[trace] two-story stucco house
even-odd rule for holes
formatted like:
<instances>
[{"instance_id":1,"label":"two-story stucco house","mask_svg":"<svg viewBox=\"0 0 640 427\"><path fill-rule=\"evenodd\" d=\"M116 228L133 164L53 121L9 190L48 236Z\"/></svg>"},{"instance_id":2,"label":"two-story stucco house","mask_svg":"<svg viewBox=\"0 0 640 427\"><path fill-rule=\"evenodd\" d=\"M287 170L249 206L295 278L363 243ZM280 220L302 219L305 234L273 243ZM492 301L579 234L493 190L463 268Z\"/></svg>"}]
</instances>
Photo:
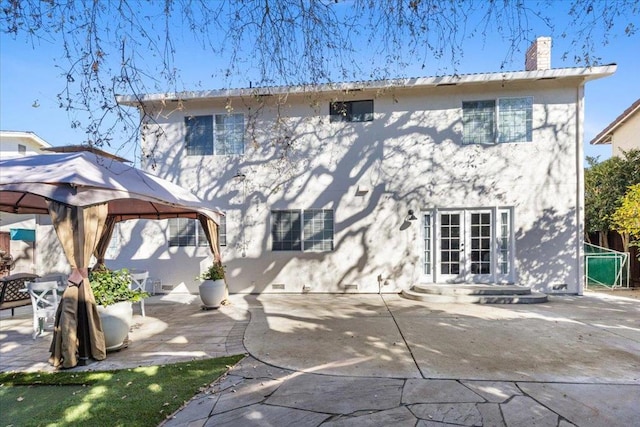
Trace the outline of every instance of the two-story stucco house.
<instances>
[{"instance_id":1,"label":"two-story stucco house","mask_svg":"<svg viewBox=\"0 0 640 427\"><path fill-rule=\"evenodd\" d=\"M153 119L144 119L142 147L156 161L142 165L190 190L227 213L220 235L231 293L287 292L397 292L419 283L465 283L518 284L545 292L581 293L583 280L583 135L585 82L614 74L616 65L588 68L550 69L550 38L539 38L528 51L526 71L490 73L290 87L272 87L119 97L119 103L145 109ZM142 263L164 282L196 291L197 283L192 279L212 260L197 224L177 219L164 222L121 224L122 251L109 265L120 266ZM141 234L145 242L126 245L127 237ZM126 227L139 227L133 234Z\"/></svg>"}]
</instances>

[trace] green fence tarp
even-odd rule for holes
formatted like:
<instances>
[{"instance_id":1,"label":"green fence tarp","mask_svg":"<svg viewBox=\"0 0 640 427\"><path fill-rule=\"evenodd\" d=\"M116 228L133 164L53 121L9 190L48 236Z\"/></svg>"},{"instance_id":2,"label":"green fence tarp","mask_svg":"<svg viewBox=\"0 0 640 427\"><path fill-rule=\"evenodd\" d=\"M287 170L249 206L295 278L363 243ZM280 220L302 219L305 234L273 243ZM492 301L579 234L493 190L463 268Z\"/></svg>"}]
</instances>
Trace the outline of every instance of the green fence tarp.
<instances>
[{"instance_id":1,"label":"green fence tarp","mask_svg":"<svg viewBox=\"0 0 640 427\"><path fill-rule=\"evenodd\" d=\"M587 286L591 285L612 287L628 285L628 264L629 254L620 252L590 244L585 243L584 249L585 253L585 264L586 282Z\"/></svg>"}]
</instances>

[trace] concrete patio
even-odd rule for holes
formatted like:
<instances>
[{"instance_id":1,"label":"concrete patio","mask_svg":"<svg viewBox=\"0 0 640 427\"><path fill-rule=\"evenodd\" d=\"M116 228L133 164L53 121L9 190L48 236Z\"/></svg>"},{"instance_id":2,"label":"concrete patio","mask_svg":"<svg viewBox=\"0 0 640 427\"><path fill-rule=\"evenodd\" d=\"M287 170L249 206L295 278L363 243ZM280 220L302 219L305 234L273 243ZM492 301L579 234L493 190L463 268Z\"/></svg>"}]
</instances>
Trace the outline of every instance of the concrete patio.
<instances>
[{"instance_id":1,"label":"concrete patio","mask_svg":"<svg viewBox=\"0 0 640 427\"><path fill-rule=\"evenodd\" d=\"M590 293L583 297L552 297L549 303L532 306L497 306L450 304L426 304L390 295L232 295L232 304L215 311L200 311L196 296L152 297L147 304L147 318L136 317L129 347L83 369L107 369L248 352L249 356L163 424L167 426L325 425L492 426L630 426L640 418L640 300L632 298ZM29 307L12 319L3 313L0 329L0 370L49 369L46 360L50 335L32 341Z\"/></svg>"}]
</instances>

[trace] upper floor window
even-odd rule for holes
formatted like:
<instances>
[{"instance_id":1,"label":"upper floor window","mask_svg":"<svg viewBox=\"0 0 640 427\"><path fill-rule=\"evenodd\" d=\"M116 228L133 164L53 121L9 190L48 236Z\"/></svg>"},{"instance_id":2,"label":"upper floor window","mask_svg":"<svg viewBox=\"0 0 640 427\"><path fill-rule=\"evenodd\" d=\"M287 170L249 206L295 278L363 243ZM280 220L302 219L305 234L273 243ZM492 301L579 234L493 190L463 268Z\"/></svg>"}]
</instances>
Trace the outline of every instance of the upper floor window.
<instances>
[{"instance_id":1,"label":"upper floor window","mask_svg":"<svg viewBox=\"0 0 640 427\"><path fill-rule=\"evenodd\" d=\"M467 101L462 103L463 115L463 144L488 144L518 142L532 142L532 113L533 97L523 97L521 98L502 98L494 100Z\"/></svg>"},{"instance_id":2,"label":"upper floor window","mask_svg":"<svg viewBox=\"0 0 640 427\"><path fill-rule=\"evenodd\" d=\"M201 116L193 116L185 117L187 155L240 155L244 153L244 115L240 113L234 114L221 114Z\"/></svg>"},{"instance_id":3,"label":"upper floor window","mask_svg":"<svg viewBox=\"0 0 640 427\"><path fill-rule=\"evenodd\" d=\"M208 246L208 240L199 220L186 218L169 218L169 246ZM226 217L221 215L218 230L219 246L226 246L227 242L226 227Z\"/></svg>"},{"instance_id":4,"label":"upper floor window","mask_svg":"<svg viewBox=\"0 0 640 427\"><path fill-rule=\"evenodd\" d=\"M330 104L330 122L360 122L373 121L373 100L364 100L362 101L332 102Z\"/></svg>"},{"instance_id":5,"label":"upper floor window","mask_svg":"<svg viewBox=\"0 0 640 427\"><path fill-rule=\"evenodd\" d=\"M296 210L284 210L272 211L272 251L295 251L316 252L333 251L334 222L332 209L309 209L304 211Z\"/></svg>"}]
</instances>

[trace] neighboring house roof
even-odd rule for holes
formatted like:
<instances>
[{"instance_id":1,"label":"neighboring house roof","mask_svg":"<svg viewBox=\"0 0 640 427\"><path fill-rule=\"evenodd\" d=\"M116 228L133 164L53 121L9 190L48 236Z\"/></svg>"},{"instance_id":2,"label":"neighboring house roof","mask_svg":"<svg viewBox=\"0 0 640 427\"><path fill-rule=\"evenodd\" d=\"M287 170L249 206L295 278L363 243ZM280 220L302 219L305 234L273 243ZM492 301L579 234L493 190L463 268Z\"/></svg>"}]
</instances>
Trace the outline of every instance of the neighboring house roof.
<instances>
[{"instance_id":1,"label":"neighboring house roof","mask_svg":"<svg viewBox=\"0 0 640 427\"><path fill-rule=\"evenodd\" d=\"M48 148L52 146L33 132L27 131L0 131L0 138L5 139L25 139L30 140L37 146L41 148Z\"/></svg>"},{"instance_id":2,"label":"neighboring house roof","mask_svg":"<svg viewBox=\"0 0 640 427\"><path fill-rule=\"evenodd\" d=\"M207 91L188 91L173 93L161 93L137 95L117 95L117 100L120 104L133 106L148 102L158 102L196 99L201 100L242 96L257 96L299 93L372 90L392 88L430 87L478 84L485 84L493 82L507 82L546 80L573 78L582 78L586 81L610 75L616 71L617 65L611 64L603 66L580 68L568 68L526 71L485 73L432 77L404 78L384 80L354 82L332 83L316 85L284 86L213 90Z\"/></svg>"},{"instance_id":3,"label":"neighboring house roof","mask_svg":"<svg viewBox=\"0 0 640 427\"><path fill-rule=\"evenodd\" d=\"M610 144L612 141L612 137L615 130L619 127L632 116L637 113L640 109L640 98L628 108L595 137L590 143L595 145L600 144Z\"/></svg>"}]
</instances>

